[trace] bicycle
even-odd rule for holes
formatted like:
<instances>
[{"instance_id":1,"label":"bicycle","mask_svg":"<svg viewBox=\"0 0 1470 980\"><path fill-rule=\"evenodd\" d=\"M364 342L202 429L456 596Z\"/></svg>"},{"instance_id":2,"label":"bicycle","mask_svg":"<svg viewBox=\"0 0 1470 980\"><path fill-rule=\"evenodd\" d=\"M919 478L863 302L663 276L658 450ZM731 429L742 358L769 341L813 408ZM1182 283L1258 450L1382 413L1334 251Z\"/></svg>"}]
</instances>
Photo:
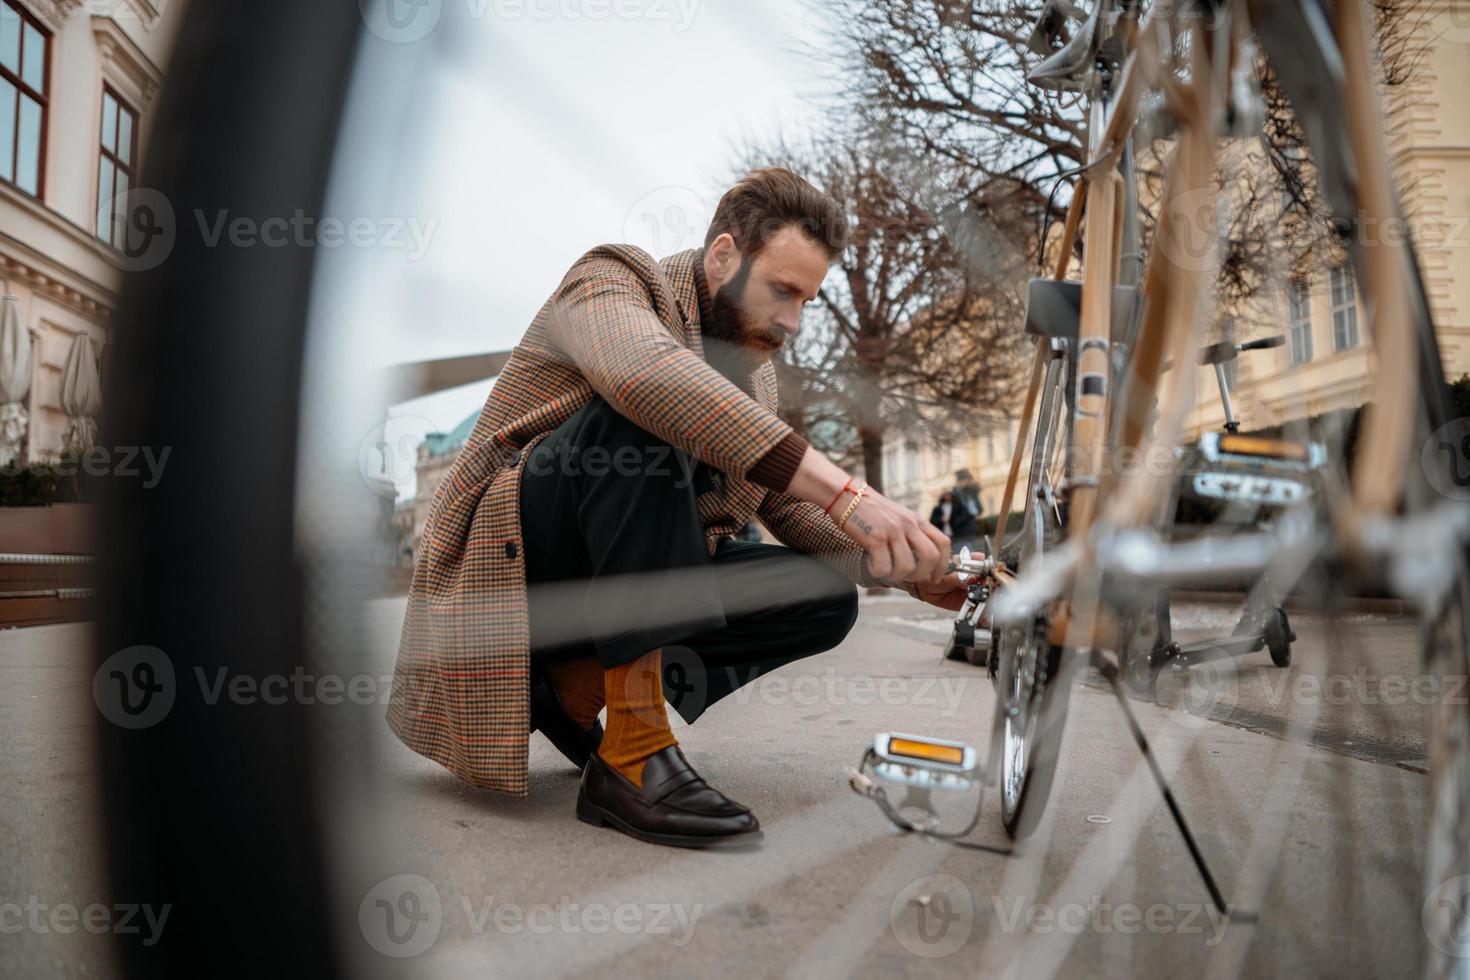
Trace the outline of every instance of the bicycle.
<instances>
[{"instance_id":1,"label":"bicycle","mask_svg":"<svg viewBox=\"0 0 1470 980\"><path fill-rule=\"evenodd\" d=\"M1343 227L1401 217L1377 117L1367 29L1359 3L1312 0L1158 3L1099 0L1086 16L1062 0L1047 3L1031 40L1041 60L1028 77L1041 87L1077 94L1088 103L1088 162L1079 171L1047 279L1031 282L1025 328L1037 344L993 547L985 558L962 553L952 564L973 582L948 655L962 649L994 678L996 701L988 752L917 736L881 735L850 777L854 789L875 799L899 828L975 847L968 839L980 816L956 833L939 828L928 789L1000 785L1002 823L1010 838L1023 838L1035 828L1052 790L1072 686L1094 668L1115 695L1217 908L1250 918L1224 900L1128 704L1124 678L1149 674L1171 659L1167 590L1247 577L1257 583L1246 605L1260 628L1236 637L1243 648L1260 638L1280 666L1289 661L1290 626L1273 598L1315 574L1342 590L1387 584L1419 610L1426 673L1450 681L1470 673L1469 509L1448 499L1432 456L1416 467L1410 453L1451 421L1435 333L1413 246L1367 248L1349 234L1347 250L1373 316L1372 343L1380 366L1351 478L1329 463L1323 446L1236 437L1224 455L1268 465L1297 465L1301 493L1288 493L1271 528L1175 542L1166 534L1177 495L1179 467L1122 469L1115 461L1157 449L1178 460L1183 421L1195 397L1193 363L1215 365L1232 422L1221 364L1247 350L1280 343L1206 345L1200 324L1206 271L1181 262L1178 237L1194 220L1183 204L1205 211L1215 205L1216 136L1248 132L1256 107L1243 103L1238 73L1258 43L1306 133L1324 198ZM1424 880L1429 892L1470 871L1470 709L1444 698L1429 721L1430 821ZM1160 104L1177 126L1157 226L1142 255L1133 131ZM1030 453L1018 535L1005 537L1028 446ZM1442 944L1431 935L1430 973L1449 972ZM889 803L882 781L912 788L903 805ZM1286 484L1272 475L1249 486L1276 494ZM1081 238L1081 281L1067 280ZM1230 424L1213 446L1235 435Z\"/></svg>"}]
</instances>

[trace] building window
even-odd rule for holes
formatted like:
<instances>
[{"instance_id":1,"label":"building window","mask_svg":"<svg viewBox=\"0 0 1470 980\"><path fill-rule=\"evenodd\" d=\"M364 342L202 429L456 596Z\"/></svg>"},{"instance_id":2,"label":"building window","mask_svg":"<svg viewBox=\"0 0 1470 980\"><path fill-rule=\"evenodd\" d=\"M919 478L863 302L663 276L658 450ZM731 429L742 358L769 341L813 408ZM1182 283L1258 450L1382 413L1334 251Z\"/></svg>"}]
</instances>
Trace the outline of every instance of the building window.
<instances>
[{"instance_id":1,"label":"building window","mask_svg":"<svg viewBox=\"0 0 1470 980\"><path fill-rule=\"evenodd\" d=\"M1331 269L1331 291L1334 349L1339 352L1357 346L1358 342L1357 315L1354 277L1350 266L1345 264Z\"/></svg>"},{"instance_id":2,"label":"building window","mask_svg":"<svg viewBox=\"0 0 1470 980\"><path fill-rule=\"evenodd\" d=\"M1290 315L1290 341L1291 363L1295 365L1309 362L1313 355L1312 346L1309 284L1304 280L1293 280L1288 287Z\"/></svg>"},{"instance_id":3,"label":"building window","mask_svg":"<svg viewBox=\"0 0 1470 980\"><path fill-rule=\"evenodd\" d=\"M117 205L125 201L127 192L135 183L137 143L137 113L121 101L110 87L104 86L101 123L96 235L115 247L123 248L126 216L117 210Z\"/></svg>"},{"instance_id":4,"label":"building window","mask_svg":"<svg viewBox=\"0 0 1470 980\"><path fill-rule=\"evenodd\" d=\"M39 23L13 0L0 0L0 178L37 197L41 196L46 130L49 35Z\"/></svg>"}]
</instances>

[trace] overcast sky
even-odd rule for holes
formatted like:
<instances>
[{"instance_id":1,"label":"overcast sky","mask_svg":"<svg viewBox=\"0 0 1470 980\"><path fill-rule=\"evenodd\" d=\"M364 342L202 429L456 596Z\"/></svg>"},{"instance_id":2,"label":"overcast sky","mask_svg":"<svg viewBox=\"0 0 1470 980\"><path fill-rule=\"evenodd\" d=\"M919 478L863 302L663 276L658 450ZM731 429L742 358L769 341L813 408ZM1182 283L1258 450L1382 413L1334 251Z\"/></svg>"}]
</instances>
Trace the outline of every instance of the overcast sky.
<instances>
[{"instance_id":1,"label":"overcast sky","mask_svg":"<svg viewBox=\"0 0 1470 980\"><path fill-rule=\"evenodd\" d=\"M820 104L835 97L838 80L831 57L813 58L807 49L824 44L819 14L799 0L603 0L604 8L582 6L583 0L445 0L441 22L420 44L433 44L428 71L414 79L405 131L383 140L380 152L393 155L396 189L391 204L418 221L426 247L421 258L376 265L374 275L391 277L394 300L381 306L394 325L382 334L384 361L402 361L506 349L513 346L572 261L594 244L627 240L661 255L700 244L712 207L729 178L736 147L753 138L800 137L816 123ZM395 407L394 414L418 417L446 431L481 406L490 386L479 384ZM595 12L609 8L643 12L631 18Z\"/></svg>"}]
</instances>

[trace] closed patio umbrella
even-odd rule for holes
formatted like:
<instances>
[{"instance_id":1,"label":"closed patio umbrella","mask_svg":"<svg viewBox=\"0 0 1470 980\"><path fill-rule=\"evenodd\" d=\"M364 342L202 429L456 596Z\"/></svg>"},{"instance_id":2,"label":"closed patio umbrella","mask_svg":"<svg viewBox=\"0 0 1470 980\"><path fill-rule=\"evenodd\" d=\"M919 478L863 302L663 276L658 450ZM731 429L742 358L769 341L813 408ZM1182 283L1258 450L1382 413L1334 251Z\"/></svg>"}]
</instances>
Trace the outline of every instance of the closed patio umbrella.
<instances>
[{"instance_id":1,"label":"closed patio umbrella","mask_svg":"<svg viewBox=\"0 0 1470 980\"><path fill-rule=\"evenodd\" d=\"M19 458L28 427L28 415L23 405L30 388L32 373L32 343L29 333L21 324L18 296L6 295L0 298L0 465L9 466Z\"/></svg>"},{"instance_id":2,"label":"closed patio umbrella","mask_svg":"<svg viewBox=\"0 0 1470 980\"><path fill-rule=\"evenodd\" d=\"M60 401L62 409L70 417L63 439L64 449L79 455L94 444L97 430L96 418L102 407L100 375L92 352L90 336L83 331L75 336L64 365L61 381Z\"/></svg>"}]
</instances>

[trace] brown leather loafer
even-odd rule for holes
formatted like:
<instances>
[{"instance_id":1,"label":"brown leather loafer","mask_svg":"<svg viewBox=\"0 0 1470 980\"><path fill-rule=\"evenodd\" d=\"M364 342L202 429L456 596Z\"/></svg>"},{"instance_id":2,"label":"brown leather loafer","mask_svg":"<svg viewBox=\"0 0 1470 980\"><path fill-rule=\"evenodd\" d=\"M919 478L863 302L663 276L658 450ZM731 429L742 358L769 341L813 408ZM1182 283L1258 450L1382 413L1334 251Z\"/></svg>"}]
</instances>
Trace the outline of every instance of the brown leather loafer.
<instances>
[{"instance_id":1,"label":"brown leather loafer","mask_svg":"<svg viewBox=\"0 0 1470 980\"><path fill-rule=\"evenodd\" d=\"M549 678L539 672L533 672L530 696L530 731L541 731L561 753L580 770L585 768L589 759L600 745L604 733L603 726L596 720L590 730L583 730L568 716Z\"/></svg>"},{"instance_id":2,"label":"brown leather loafer","mask_svg":"<svg viewBox=\"0 0 1470 980\"><path fill-rule=\"evenodd\" d=\"M751 844L763 838L759 823L751 811L712 788L691 768L678 746L670 746L646 760L642 776L643 788L636 787L594 753L583 773L576 809L578 819L598 826L611 826L637 839L670 846L701 847Z\"/></svg>"}]
</instances>

